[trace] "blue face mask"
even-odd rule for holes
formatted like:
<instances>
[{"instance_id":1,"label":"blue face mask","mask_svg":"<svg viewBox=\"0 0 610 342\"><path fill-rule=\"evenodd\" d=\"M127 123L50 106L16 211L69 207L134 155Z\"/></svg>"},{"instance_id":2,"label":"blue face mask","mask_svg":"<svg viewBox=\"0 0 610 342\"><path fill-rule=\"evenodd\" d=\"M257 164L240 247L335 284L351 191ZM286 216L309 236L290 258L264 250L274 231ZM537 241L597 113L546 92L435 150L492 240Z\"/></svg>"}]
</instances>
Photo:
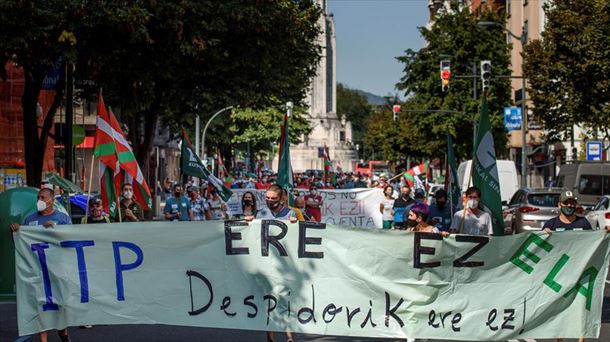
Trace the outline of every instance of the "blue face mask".
<instances>
[{"instance_id":1,"label":"blue face mask","mask_svg":"<svg viewBox=\"0 0 610 342\"><path fill-rule=\"evenodd\" d=\"M561 211L564 215L568 216L572 216L575 212L576 208L572 207L567 207L561 207Z\"/></svg>"}]
</instances>

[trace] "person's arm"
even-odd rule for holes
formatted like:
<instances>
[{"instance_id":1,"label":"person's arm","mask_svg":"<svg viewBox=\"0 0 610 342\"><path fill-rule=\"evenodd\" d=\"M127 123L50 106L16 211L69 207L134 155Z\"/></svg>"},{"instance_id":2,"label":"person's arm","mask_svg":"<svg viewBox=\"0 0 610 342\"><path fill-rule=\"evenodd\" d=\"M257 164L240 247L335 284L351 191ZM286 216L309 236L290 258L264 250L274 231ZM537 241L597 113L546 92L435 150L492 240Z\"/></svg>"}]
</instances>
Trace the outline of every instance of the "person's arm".
<instances>
[{"instance_id":1,"label":"person's arm","mask_svg":"<svg viewBox=\"0 0 610 342\"><path fill-rule=\"evenodd\" d=\"M379 210L381 214L383 214L384 208L384 204L382 203L384 202L380 203Z\"/></svg>"},{"instance_id":2,"label":"person's arm","mask_svg":"<svg viewBox=\"0 0 610 342\"><path fill-rule=\"evenodd\" d=\"M10 230L13 232L17 232L19 230L20 226L21 225L17 223L13 223L11 224L10 225Z\"/></svg>"},{"instance_id":3,"label":"person's arm","mask_svg":"<svg viewBox=\"0 0 610 342\"><path fill-rule=\"evenodd\" d=\"M175 217L174 216L171 212L170 207L171 209L171 202L167 201L166 202L164 209L164 216L166 220L171 220Z\"/></svg>"},{"instance_id":4,"label":"person's arm","mask_svg":"<svg viewBox=\"0 0 610 342\"><path fill-rule=\"evenodd\" d=\"M543 226L542 231L549 235L552 233L553 227L553 220L555 219L551 219L547 221L546 221Z\"/></svg>"},{"instance_id":5,"label":"person's arm","mask_svg":"<svg viewBox=\"0 0 610 342\"><path fill-rule=\"evenodd\" d=\"M190 207L188 210L189 221L194 221L194 218L193 211Z\"/></svg>"}]
</instances>

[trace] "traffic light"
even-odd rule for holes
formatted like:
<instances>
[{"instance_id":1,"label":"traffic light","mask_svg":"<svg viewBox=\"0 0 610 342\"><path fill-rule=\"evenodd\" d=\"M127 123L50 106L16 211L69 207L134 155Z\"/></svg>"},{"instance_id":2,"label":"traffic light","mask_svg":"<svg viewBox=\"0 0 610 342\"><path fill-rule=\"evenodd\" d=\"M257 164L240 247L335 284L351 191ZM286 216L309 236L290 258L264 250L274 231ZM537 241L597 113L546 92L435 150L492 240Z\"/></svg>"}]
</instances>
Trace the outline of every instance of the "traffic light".
<instances>
[{"instance_id":1,"label":"traffic light","mask_svg":"<svg viewBox=\"0 0 610 342\"><path fill-rule=\"evenodd\" d=\"M442 88L443 91L447 91L449 87L450 77L451 77L450 62L449 60L443 60L441 61L440 62L440 72Z\"/></svg>"},{"instance_id":2,"label":"traffic light","mask_svg":"<svg viewBox=\"0 0 610 342\"><path fill-rule=\"evenodd\" d=\"M488 60L484 60L480 62L481 75L482 87L484 93L487 92L490 86L491 82L491 75L492 70L491 61Z\"/></svg>"},{"instance_id":3,"label":"traffic light","mask_svg":"<svg viewBox=\"0 0 610 342\"><path fill-rule=\"evenodd\" d=\"M392 109L393 113L393 121L398 121L398 114L400 110L401 106L399 105L393 105Z\"/></svg>"}]
</instances>

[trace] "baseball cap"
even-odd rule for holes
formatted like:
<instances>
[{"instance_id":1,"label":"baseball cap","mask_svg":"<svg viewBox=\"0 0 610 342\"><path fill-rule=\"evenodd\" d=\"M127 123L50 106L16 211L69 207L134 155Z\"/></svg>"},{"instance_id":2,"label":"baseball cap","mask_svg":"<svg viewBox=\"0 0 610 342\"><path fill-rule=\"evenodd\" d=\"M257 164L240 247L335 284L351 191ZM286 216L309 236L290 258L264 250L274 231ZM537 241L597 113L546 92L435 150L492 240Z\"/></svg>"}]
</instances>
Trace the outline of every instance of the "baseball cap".
<instances>
[{"instance_id":1,"label":"baseball cap","mask_svg":"<svg viewBox=\"0 0 610 342\"><path fill-rule=\"evenodd\" d=\"M577 197L574 195L572 191L568 190L564 191L563 191L560 196L560 202L564 202L571 199L575 201L578 201Z\"/></svg>"}]
</instances>

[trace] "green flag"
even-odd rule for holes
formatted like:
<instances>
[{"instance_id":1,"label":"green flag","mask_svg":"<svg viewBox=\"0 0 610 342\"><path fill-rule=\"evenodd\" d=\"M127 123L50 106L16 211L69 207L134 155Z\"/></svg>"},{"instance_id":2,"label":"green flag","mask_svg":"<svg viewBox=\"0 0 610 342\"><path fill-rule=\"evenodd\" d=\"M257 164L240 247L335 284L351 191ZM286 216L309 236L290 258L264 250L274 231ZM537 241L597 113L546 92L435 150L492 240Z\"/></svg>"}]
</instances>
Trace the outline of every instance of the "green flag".
<instances>
[{"instance_id":1,"label":"green flag","mask_svg":"<svg viewBox=\"0 0 610 342\"><path fill-rule=\"evenodd\" d=\"M445 183L446 181L446 190L448 194L452 205L456 207L461 207L461 194L460 185L458 181L457 172L457 166L453 147L452 136L447 132L447 169Z\"/></svg>"},{"instance_id":2,"label":"green flag","mask_svg":"<svg viewBox=\"0 0 610 342\"><path fill-rule=\"evenodd\" d=\"M494 139L491 130L491 126L486 95L482 97L480 118L475 145L475 153L473 156L473 164L474 168L472 174L473 184L481 190L481 204L487 212L491 215L493 226L494 235L503 235L504 231L504 226L502 212L501 196L498 172L495 152Z\"/></svg>"},{"instance_id":3,"label":"green flag","mask_svg":"<svg viewBox=\"0 0 610 342\"><path fill-rule=\"evenodd\" d=\"M288 127L288 116L286 113L284 116L283 123L281 126L281 134L279 146L279 154L278 171L277 184L281 186L285 189L289 189L293 188L293 177L291 163L290 159Z\"/></svg>"},{"instance_id":4,"label":"green flag","mask_svg":"<svg viewBox=\"0 0 610 342\"><path fill-rule=\"evenodd\" d=\"M232 197L232 191L226 187L222 181L209 172L195 152L188 139L183 129L182 132L183 135L181 153L181 174L197 177L205 180L217 190L220 197L226 202Z\"/></svg>"}]
</instances>

